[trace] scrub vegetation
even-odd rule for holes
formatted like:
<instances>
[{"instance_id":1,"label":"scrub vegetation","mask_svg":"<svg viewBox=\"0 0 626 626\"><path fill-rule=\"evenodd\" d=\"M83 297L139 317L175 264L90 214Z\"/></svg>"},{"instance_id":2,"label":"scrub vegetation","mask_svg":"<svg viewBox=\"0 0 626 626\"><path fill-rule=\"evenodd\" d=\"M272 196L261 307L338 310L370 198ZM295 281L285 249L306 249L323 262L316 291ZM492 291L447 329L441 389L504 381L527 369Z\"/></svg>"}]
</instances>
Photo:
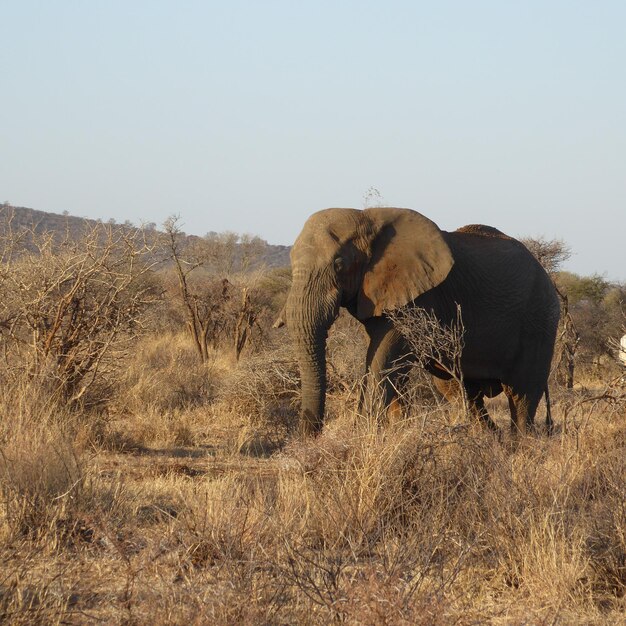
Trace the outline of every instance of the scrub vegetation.
<instances>
[{"instance_id":1,"label":"scrub vegetation","mask_svg":"<svg viewBox=\"0 0 626 626\"><path fill-rule=\"evenodd\" d=\"M289 269L264 265L265 243L257 238L228 234L186 238L174 217L161 231L106 224L48 230L18 221L8 206L0 214L0 496L0 621L15 624L149 623L154 624L613 624L623 622L626 611L626 384L616 356L617 340L624 333L626 286L558 271L569 250L562 242L525 241L555 278L563 308L551 378L553 437L543 431L544 404L539 407L536 430L514 448L508 444L509 408L500 396L489 400L489 410L503 434L500 438L468 419L463 401L444 403L420 369L412 371L404 415L389 423L374 396L358 408L365 344L360 324L343 313L329 334L327 422L320 437L304 439L297 435L299 374L286 329L273 329L291 281Z\"/></svg>"}]
</instances>

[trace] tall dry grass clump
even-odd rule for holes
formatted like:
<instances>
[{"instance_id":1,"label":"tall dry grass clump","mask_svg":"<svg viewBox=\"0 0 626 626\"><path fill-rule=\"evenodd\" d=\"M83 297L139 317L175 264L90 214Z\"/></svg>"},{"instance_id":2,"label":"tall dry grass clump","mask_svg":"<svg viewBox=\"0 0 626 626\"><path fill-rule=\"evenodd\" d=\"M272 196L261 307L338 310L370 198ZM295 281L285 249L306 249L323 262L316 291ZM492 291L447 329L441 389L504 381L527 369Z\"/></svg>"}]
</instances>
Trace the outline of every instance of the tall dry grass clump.
<instances>
[{"instance_id":1,"label":"tall dry grass clump","mask_svg":"<svg viewBox=\"0 0 626 626\"><path fill-rule=\"evenodd\" d=\"M111 418L92 423L91 437L96 444L112 450L139 450L154 446L160 447L197 445L211 431L214 421L210 415L212 407L231 368L230 359L213 350L210 361L203 362L199 359L191 338L185 333L162 332L158 335L150 335L139 341L127 359L127 368L119 383L119 394L109 405Z\"/></svg>"},{"instance_id":2,"label":"tall dry grass clump","mask_svg":"<svg viewBox=\"0 0 626 626\"><path fill-rule=\"evenodd\" d=\"M50 400L44 389L30 381L23 381L20 385L4 386L0 395L0 495L0 550L3 566L0 588L0 621L13 624L60 623L76 614L72 584L65 580L63 572L69 568L68 555L102 546L109 536L115 536L118 525L130 518L129 507L124 498L122 487L103 480L91 455L75 441L81 428L80 420Z\"/></svg>"},{"instance_id":3,"label":"tall dry grass clump","mask_svg":"<svg viewBox=\"0 0 626 626\"><path fill-rule=\"evenodd\" d=\"M164 333L157 336L151 336L138 343L129 360L123 384L123 394L120 399L120 412L139 413L149 407L162 412L196 407L211 402L217 392L221 370L217 354L213 354L212 362L204 363L199 360L190 339L186 334Z\"/></svg>"},{"instance_id":4,"label":"tall dry grass clump","mask_svg":"<svg viewBox=\"0 0 626 626\"><path fill-rule=\"evenodd\" d=\"M0 428L0 464L3 499L3 517L5 538L26 535L36 536L50 531L53 524L65 514L64 508L70 501L69 494L79 488L82 481L82 470L79 456L72 443L71 433L67 425L68 417L32 384L25 383L19 387L5 387L0 398L3 419Z\"/></svg>"}]
</instances>

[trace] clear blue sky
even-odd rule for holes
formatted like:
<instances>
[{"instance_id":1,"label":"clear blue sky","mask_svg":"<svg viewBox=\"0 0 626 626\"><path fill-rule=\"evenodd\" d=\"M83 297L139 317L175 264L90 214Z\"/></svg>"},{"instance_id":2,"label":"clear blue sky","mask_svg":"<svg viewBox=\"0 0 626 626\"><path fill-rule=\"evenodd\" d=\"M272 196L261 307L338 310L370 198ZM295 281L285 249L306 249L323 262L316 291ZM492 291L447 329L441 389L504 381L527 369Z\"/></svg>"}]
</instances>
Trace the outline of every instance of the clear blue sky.
<instances>
[{"instance_id":1,"label":"clear blue sky","mask_svg":"<svg viewBox=\"0 0 626 626\"><path fill-rule=\"evenodd\" d=\"M600 273L611 279L626 281L626 4L623 0L363 1L222 1L90 0L63 1L0 0L0 200L42 210L108 219L162 222L168 215L179 213L189 233L230 230L257 234L273 243L291 244L309 213L330 206L361 206L368 187L377 187L387 204L416 208L448 230L473 222L489 223L513 235L564 239L575 253L566 268L582 274Z\"/></svg>"}]
</instances>

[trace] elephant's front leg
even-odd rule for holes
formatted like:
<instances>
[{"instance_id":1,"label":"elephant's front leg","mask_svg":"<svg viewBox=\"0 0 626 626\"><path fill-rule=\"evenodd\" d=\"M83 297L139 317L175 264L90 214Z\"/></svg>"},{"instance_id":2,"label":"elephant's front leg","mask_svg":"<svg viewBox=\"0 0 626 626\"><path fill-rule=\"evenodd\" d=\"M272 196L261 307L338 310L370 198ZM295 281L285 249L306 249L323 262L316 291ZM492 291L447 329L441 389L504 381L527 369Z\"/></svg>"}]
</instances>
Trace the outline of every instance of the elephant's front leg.
<instances>
[{"instance_id":1,"label":"elephant's front leg","mask_svg":"<svg viewBox=\"0 0 626 626\"><path fill-rule=\"evenodd\" d=\"M411 360L406 342L390 321L384 318L371 318L365 325L370 340L366 360L366 371L367 383L365 387L366 403L372 409L377 406L382 409L378 411L379 421L395 421L402 416L401 398L405 380L410 370Z\"/></svg>"},{"instance_id":2,"label":"elephant's front leg","mask_svg":"<svg viewBox=\"0 0 626 626\"><path fill-rule=\"evenodd\" d=\"M490 429L491 431L498 432L498 428L490 416L485 405L484 399L485 395L481 383L472 381L465 381L465 388L469 405L470 412L482 423Z\"/></svg>"}]
</instances>

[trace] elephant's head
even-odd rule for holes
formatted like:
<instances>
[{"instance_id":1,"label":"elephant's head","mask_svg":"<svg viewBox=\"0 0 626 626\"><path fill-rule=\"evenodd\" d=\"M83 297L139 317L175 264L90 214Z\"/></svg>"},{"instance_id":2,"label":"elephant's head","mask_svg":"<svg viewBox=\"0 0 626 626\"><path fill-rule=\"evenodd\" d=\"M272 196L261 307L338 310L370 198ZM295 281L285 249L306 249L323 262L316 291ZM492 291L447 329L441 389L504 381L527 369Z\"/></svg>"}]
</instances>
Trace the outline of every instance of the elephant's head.
<instances>
[{"instance_id":1,"label":"elephant's head","mask_svg":"<svg viewBox=\"0 0 626 626\"><path fill-rule=\"evenodd\" d=\"M308 434L319 432L323 424L326 384L326 365L325 354L327 333L342 305L362 321L406 304L443 281L453 265L452 255L438 227L431 221L415 211L395 208L374 208L365 210L347 209L328 209L315 213L308 219L291 252L293 282L285 309L287 325L296 344L301 376L302 392L301 429Z\"/></svg>"}]
</instances>

